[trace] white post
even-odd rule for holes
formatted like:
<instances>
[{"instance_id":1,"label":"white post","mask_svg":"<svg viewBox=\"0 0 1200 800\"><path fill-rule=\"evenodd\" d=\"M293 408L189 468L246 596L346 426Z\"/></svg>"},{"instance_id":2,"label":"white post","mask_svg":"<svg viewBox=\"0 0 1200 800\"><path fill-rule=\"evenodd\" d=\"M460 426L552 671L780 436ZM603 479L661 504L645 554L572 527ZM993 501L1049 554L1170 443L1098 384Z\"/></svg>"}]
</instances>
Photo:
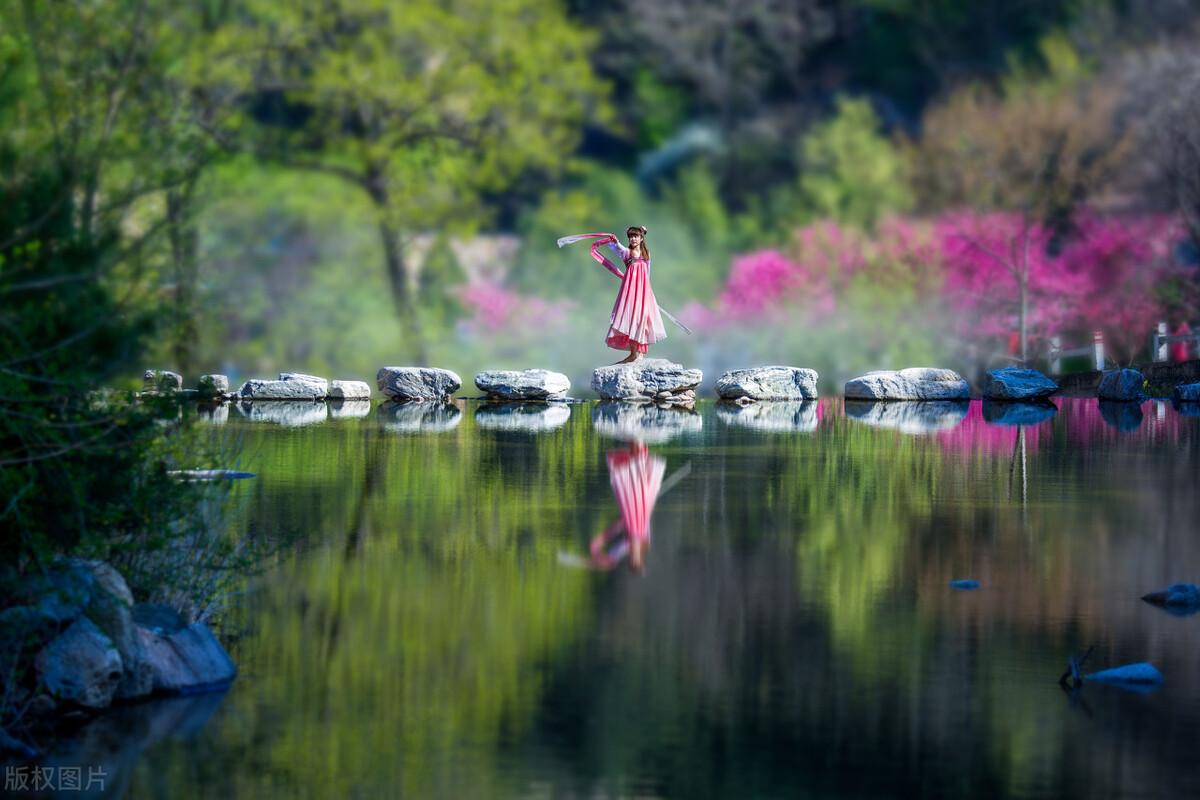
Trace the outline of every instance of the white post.
<instances>
[{"instance_id":1,"label":"white post","mask_svg":"<svg viewBox=\"0 0 1200 800\"><path fill-rule=\"evenodd\" d=\"M1061 337L1057 336L1051 337L1050 360L1050 370L1052 375L1059 375L1061 372L1061 359L1060 355L1061 349Z\"/></svg>"},{"instance_id":2,"label":"white post","mask_svg":"<svg viewBox=\"0 0 1200 800\"><path fill-rule=\"evenodd\" d=\"M1152 352L1152 361L1158 363L1167 361L1168 347L1165 339L1168 334L1167 322L1160 321L1157 326L1157 330L1153 337Z\"/></svg>"},{"instance_id":3,"label":"white post","mask_svg":"<svg viewBox=\"0 0 1200 800\"><path fill-rule=\"evenodd\" d=\"M1104 371L1105 360L1103 336L1101 331L1095 331L1093 335L1094 358L1095 368L1096 371Z\"/></svg>"}]
</instances>

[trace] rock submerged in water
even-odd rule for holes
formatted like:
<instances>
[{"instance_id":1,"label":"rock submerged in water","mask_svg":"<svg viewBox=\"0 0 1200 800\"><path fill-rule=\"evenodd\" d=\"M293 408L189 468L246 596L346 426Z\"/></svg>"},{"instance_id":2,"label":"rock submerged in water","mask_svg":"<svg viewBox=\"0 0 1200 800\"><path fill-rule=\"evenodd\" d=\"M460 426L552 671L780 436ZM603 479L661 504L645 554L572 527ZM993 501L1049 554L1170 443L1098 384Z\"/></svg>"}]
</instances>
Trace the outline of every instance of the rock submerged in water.
<instances>
[{"instance_id":1,"label":"rock submerged in water","mask_svg":"<svg viewBox=\"0 0 1200 800\"><path fill-rule=\"evenodd\" d=\"M382 367L377 374L377 388L390 399L401 401L445 401L462 386L461 378L453 371L436 368L413 367Z\"/></svg>"},{"instance_id":2,"label":"rock submerged in water","mask_svg":"<svg viewBox=\"0 0 1200 800\"><path fill-rule=\"evenodd\" d=\"M1144 595L1141 599L1146 602L1171 609L1193 611L1200 610L1200 586L1188 583L1177 583L1169 586L1162 590Z\"/></svg>"},{"instance_id":3,"label":"rock submerged in water","mask_svg":"<svg viewBox=\"0 0 1200 800\"><path fill-rule=\"evenodd\" d=\"M960 375L952 370L936 368L910 368L897 371L875 371L848 381L845 386L845 398L859 400L968 400L970 395L969 385Z\"/></svg>"},{"instance_id":4,"label":"rock submerged in water","mask_svg":"<svg viewBox=\"0 0 1200 800\"><path fill-rule=\"evenodd\" d=\"M695 389L703 380L703 373L697 369L687 369L680 365L664 359L652 359L644 358L634 362L596 368L593 372L591 387L604 400L614 400L653 401L688 404L694 402Z\"/></svg>"},{"instance_id":5,"label":"rock submerged in water","mask_svg":"<svg viewBox=\"0 0 1200 800\"><path fill-rule=\"evenodd\" d=\"M979 581L974 579L956 579L949 582L950 589L951 588L962 591L971 591L979 589L981 585Z\"/></svg>"},{"instance_id":6,"label":"rock submerged in water","mask_svg":"<svg viewBox=\"0 0 1200 800\"><path fill-rule=\"evenodd\" d=\"M716 390L719 397L729 400L743 399L756 401L816 400L818 396L817 387L818 373L811 369L783 366L765 366L727 371L717 381Z\"/></svg>"},{"instance_id":7,"label":"rock submerged in water","mask_svg":"<svg viewBox=\"0 0 1200 800\"><path fill-rule=\"evenodd\" d=\"M1098 388L1097 395L1101 400L1120 401L1140 401L1146 398L1143 390L1144 380L1142 373L1137 370L1124 368L1105 372Z\"/></svg>"},{"instance_id":8,"label":"rock submerged in water","mask_svg":"<svg viewBox=\"0 0 1200 800\"><path fill-rule=\"evenodd\" d=\"M808 433L816 430L818 423L818 402L814 400L800 402L792 401L753 402L745 404L724 402L717 404L716 415L727 425L771 433L792 432Z\"/></svg>"},{"instance_id":9,"label":"rock submerged in water","mask_svg":"<svg viewBox=\"0 0 1200 800\"><path fill-rule=\"evenodd\" d=\"M1124 665L1087 674L1083 676L1083 681L1121 686L1142 687L1154 687L1162 684L1164 680L1160 671L1149 662L1140 662L1132 664Z\"/></svg>"},{"instance_id":10,"label":"rock submerged in water","mask_svg":"<svg viewBox=\"0 0 1200 800\"><path fill-rule=\"evenodd\" d=\"M894 429L907 434L924 434L954 428L964 420L969 410L969 401L863 401L846 399L844 408L847 416L874 427Z\"/></svg>"},{"instance_id":11,"label":"rock submerged in water","mask_svg":"<svg viewBox=\"0 0 1200 800\"><path fill-rule=\"evenodd\" d=\"M565 399L570 387L570 381L564 374L543 369L526 369L524 370L490 370L481 372L475 376L474 383L479 390L485 392L491 400L508 401L544 401Z\"/></svg>"},{"instance_id":12,"label":"rock submerged in water","mask_svg":"<svg viewBox=\"0 0 1200 800\"><path fill-rule=\"evenodd\" d=\"M1056 382L1037 370L1014 367L1007 367L987 372L982 385L982 394L984 398L995 400L1025 400L1046 398L1058 392L1059 388Z\"/></svg>"},{"instance_id":13,"label":"rock submerged in water","mask_svg":"<svg viewBox=\"0 0 1200 800\"><path fill-rule=\"evenodd\" d=\"M1182 403L1187 403L1200 402L1200 383L1194 383L1176 386L1172 394L1172 398L1175 402Z\"/></svg>"}]
</instances>

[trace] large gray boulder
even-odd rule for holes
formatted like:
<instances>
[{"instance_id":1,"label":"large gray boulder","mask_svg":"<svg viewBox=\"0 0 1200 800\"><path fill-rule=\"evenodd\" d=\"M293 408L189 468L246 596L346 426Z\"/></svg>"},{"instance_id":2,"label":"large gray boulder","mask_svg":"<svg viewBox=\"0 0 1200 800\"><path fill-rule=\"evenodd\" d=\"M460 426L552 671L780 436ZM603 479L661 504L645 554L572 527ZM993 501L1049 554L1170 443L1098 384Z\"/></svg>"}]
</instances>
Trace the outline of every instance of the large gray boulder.
<instances>
[{"instance_id":1,"label":"large gray boulder","mask_svg":"<svg viewBox=\"0 0 1200 800\"><path fill-rule=\"evenodd\" d=\"M764 403L751 403L746 405L731 403L718 403L716 410L717 416L727 425L772 433L793 432L814 432L818 426L817 401L809 400L804 402L788 401L779 401Z\"/></svg>"},{"instance_id":2,"label":"large gray boulder","mask_svg":"<svg viewBox=\"0 0 1200 800\"><path fill-rule=\"evenodd\" d=\"M293 376L286 379L282 377L278 380L253 379L246 381L238 391L238 395L244 400L260 401L265 400L275 401L280 400L324 400L328 393L328 382L323 379L308 380L299 378L291 373L282 374Z\"/></svg>"},{"instance_id":3,"label":"large gray boulder","mask_svg":"<svg viewBox=\"0 0 1200 800\"><path fill-rule=\"evenodd\" d=\"M220 374L207 374L201 376L197 385L199 397L206 398L223 397L229 390L230 384L227 376Z\"/></svg>"},{"instance_id":4,"label":"large gray boulder","mask_svg":"<svg viewBox=\"0 0 1200 800\"><path fill-rule=\"evenodd\" d=\"M157 632L139 626L137 630L151 666L154 692L166 693L188 693L204 691L227 686L236 675L236 667L225 650L206 626L199 622L171 632Z\"/></svg>"},{"instance_id":5,"label":"large gray boulder","mask_svg":"<svg viewBox=\"0 0 1200 800\"><path fill-rule=\"evenodd\" d=\"M481 372L475 376L474 382L477 388L487 394L489 399L504 401L553 400L565 398L571 383L565 374L541 369L527 369L525 370L491 370Z\"/></svg>"},{"instance_id":6,"label":"large gray boulder","mask_svg":"<svg viewBox=\"0 0 1200 800\"><path fill-rule=\"evenodd\" d=\"M1007 367L986 372L982 385L982 396L987 399L1017 401L1044 398L1048 397L1059 391L1059 387L1054 381L1037 370L1015 367Z\"/></svg>"},{"instance_id":7,"label":"large gray boulder","mask_svg":"<svg viewBox=\"0 0 1200 800\"><path fill-rule=\"evenodd\" d=\"M955 428L965 418L969 409L969 401L907 401L895 402L857 401L848 399L845 404L845 412L847 416L874 427L894 429L907 434L922 434Z\"/></svg>"},{"instance_id":8,"label":"large gray boulder","mask_svg":"<svg viewBox=\"0 0 1200 800\"><path fill-rule=\"evenodd\" d=\"M506 403L481 405L476 410L474 419L477 427L485 430L539 433L562 427L571 417L570 405L558 403Z\"/></svg>"},{"instance_id":9,"label":"large gray boulder","mask_svg":"<svg viewBox=\"0 0 1200 800\"><path fill-rule=\"evenodd\" d=\"M447 432L456 428L461 421L462 414L459 408L453 404L422 402L395 402L389 401L381 404L377 409L375 416L384 430L398 433Z\"/></svg>"},{"instance_id":10,"label":"large gray boulder","mask_svg":"<svg viewBox=\"0 0 1200 800\"><path fill-rule=\"evenodd\" d=\"M626 441L637 441L649 444L662 444L682 434L701 432L703 422L702 417L694 411L675 407L663 408L655 405L610 401L597 403L592 412L593 428L602 435Z\"/></svg>"},{"instance_id":11,"label":"large gray boulder","mask_svg":"<svg viewBox=\"0 0 1200 800\"><path fill-rule=\"evenodd\" d=\"M667 360L644 358L634 362L601 367L593 371L591 387L602 399L634 400L643 399L664 399L670 396L678 396L694 390L703 380L703 373L698 369L688 369Z\"/></svg>"},{"instance_id":12,"label":"large gray boulder","mask_svg":"<svg viewBox=\"0 0 1200 800\"><path fill-rule=\"evenodd\" d=\"M286 401L275 400L268 402L243 402L238 405L238 411L252 422L261 422L277 424L286 427L301 427L324 422L328 417L328 407L326 403L311 400L297 401Z\"/></svg>"},{"instance_id":13,"label":"large gray boulder","mask_svg":"<svg viewBox=\"0 0 1200 800\"><path fill-rule=\"evenodd\" d=\"M845 386L846 399L871 400L967 400L970 395L969 385L960 375L952 370L936 368L910 368L897 371L875 371L848 381Z\"/></svg>"},{"instance_id":14,"label":"large gray boulder","mask_svg":"<svg viewBox=\"0 0 1200 800\"><path fill-rule=\"evenodd\" d=\"M461 378L455 373L446 369L415 367L382 367L377 374L377 386L379 390L393 400L444 401L456 392L462 385Z\"/></svg>"},{"instance_id":15,"label":"large gray boulder","mask_svg":"<svg viewBox=\"0 0 1200 800\"><path fill-rule=\"evenodd\" d=\"M1173 400L1177 402L1200 402L1200 383L1187 384L1176 386L1172 395Z\"/></svg>"},{"instance_id":16,"label":"large gray boulder","mask_svg":"<svg viewBox=\"0 0 1200 800\"><path fill-rule=\"evenodd\" d=\"M327 397L331 400L371 400L371 388L367 382L354 380L331 380L329 384L329 389Z\"/></svg>"},{"instance_id":17,"label":"large gray boulder","mask_svg":"<svg viewBox=\"0 0 1200 800\"><path fill-rule=\"evenodd\" d=\"M35 660L35 666L43 684L53 697L91 708L104 708L110 704L122 680L124 673L120 655L110 639L87 617L81 616L40 651Z\"/></svg>"},{"instance_id":18,"label":"large gray boulder","mask_svg":"<svg viewBox=\"0 0 1200 800\"><path fill-rule=\"evenodd\" d=\"M1122 401L1140 401L1146 398L1143 390L1144 378L1142 373L1137 370L1125 368L1105 372L1097 391L1097 395L1101 400Z\"/></svg>"},{"instance_id":19,"label":"large gray boulder","mask_svg":"<svg viewBox=\"0 0 1200 800\"><path fill-rule=\"evenodd\" d=\"M182 391L183 386L183 377L178 373L167 370L145 370L143 378L143 392L152 392L170 393Z\"/></svg>"},{"instance_id":20,"label":"large gray boulder","mask_svg":"<svg viewBox=\"0 0 1200 800\"><path fill-rule=\"evenodd\" d=\"M123 576L109 564L101 561L87 561L86 565L94 577L91 601L85 611L86 616L106 635L120 656L123 674L114 696L120 700L148 695L152 689L152 675L132 618L133 597Z\"/></svg>"},{"instance_id":21,"label":"large gray boulder","mask_svg":"<svg viewBox=\"0 0 1200 800\"><path fill-rule=\"evenodd\" d=\"M757 401L801 400L812 400L818 397L817 387L818 373L811 369L783 366L765 366L727 371L716 382L716 391L721 398L732 400L743 399Z\"/></svg>"}]
</instances>

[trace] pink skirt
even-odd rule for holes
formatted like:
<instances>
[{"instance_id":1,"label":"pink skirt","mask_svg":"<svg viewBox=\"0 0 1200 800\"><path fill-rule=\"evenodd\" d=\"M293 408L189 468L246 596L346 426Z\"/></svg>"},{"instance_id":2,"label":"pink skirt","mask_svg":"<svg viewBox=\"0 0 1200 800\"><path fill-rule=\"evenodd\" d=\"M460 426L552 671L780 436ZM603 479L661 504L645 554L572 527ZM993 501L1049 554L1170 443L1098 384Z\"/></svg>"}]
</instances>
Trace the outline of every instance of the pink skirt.
<instances>
[{"instance_id":1,"label":"pink skirt","mask_svg":"<svg viewBox=\"0 0 1200 800\"><path fill-rule=\"evenodd\" d=\"M633 349L641 353L646 353L650 344L666 339L666 332L650 282L646 262L638 258L627 265L612 313L606 343L610 348L627 351Z\"/></svg>"}]
</instances>

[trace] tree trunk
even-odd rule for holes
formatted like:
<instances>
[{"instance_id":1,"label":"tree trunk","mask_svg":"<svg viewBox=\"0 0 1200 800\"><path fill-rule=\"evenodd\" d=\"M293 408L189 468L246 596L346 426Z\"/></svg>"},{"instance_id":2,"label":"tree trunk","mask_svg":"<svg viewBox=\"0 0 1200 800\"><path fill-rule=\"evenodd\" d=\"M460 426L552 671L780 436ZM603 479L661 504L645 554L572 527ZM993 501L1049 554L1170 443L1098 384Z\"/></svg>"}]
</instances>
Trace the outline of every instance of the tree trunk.
<instances>
[{"instance_id":1,"label":"tree trunk","mask_svg":"<svg viewBox=\"0 0 1200 800\"><path fill-rule=\"evenodd\" d=\"M168 190L166 196L168 223L167 229L171 252L175 284L175 317L173 351L176 369L185 375L192 369L195 352L195 343L198 335L196 294L197 290L197 239L192 206L193 183L189 182L180 188Z\"/></svg>"},{"instance_id":2,"label":"tree trunk","mask_svg":"<svg viewBox=\"0 0 1200 800\"><path fill-rule=\"evenodd\" d=\"M428 366L428 355L414 300L412 287L402 247L399 241L399 232L385 219L381 217L379 226L384 252L386 269L390 284L393 304L400 320L405 337L410 344L410 352L415 365L420 366ZM379 209L382 215L384 208Z\"/></svg>"}]
</instances>

